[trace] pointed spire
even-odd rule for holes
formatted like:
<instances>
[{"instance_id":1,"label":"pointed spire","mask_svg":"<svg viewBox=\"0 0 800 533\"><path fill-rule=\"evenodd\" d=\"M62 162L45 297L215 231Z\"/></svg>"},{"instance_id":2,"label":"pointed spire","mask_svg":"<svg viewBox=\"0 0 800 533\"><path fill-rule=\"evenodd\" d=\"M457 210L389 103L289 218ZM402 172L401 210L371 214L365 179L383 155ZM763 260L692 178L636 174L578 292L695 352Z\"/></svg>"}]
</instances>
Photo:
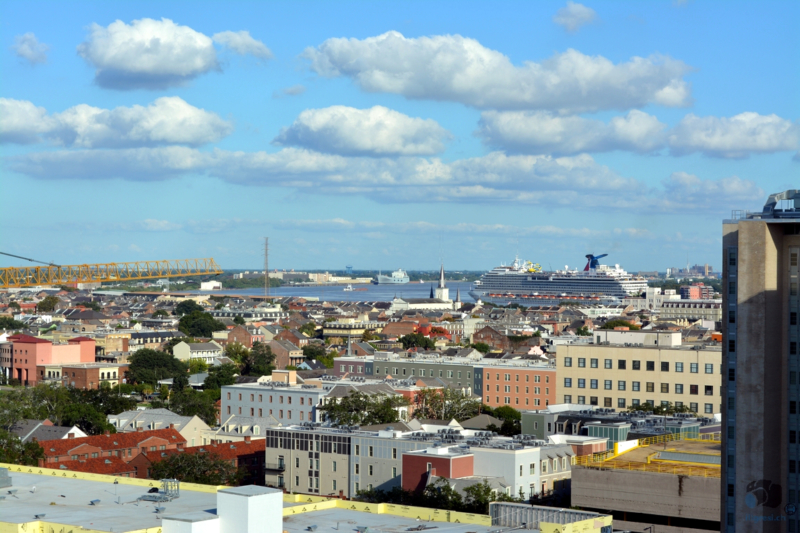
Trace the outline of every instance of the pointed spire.
<instances>
[{"instance_id":1,"label":"pointed spire","mask_svg":"<svg viewBox=\"0 0 800 533\"><path fill-rule=\"evenodd\" d=\"M443 264L442 262L440 269L439 289L440 288L445 288L445 278Z\"/></svg>"},{"instance_id":2,"label":"pointed spire","mask_svg":"<svg viewBox=\"0 0 800 533\"><path fill-rule=\"evenodd\" d=\"M461 302L460 297L460 287L459 289L458 287L457 292L456 302Z\"/></svg>"},{"instance_id":3,"label":"pointed spire","mask_svg":"<svg viewBox=\"0 0 800 533\"><path fill-rule=\"evenodd\" d=\"M431 285L430 294L430 299L433 299L434 297L434 290L433 285Z\"/></svg>"}]
</instances>

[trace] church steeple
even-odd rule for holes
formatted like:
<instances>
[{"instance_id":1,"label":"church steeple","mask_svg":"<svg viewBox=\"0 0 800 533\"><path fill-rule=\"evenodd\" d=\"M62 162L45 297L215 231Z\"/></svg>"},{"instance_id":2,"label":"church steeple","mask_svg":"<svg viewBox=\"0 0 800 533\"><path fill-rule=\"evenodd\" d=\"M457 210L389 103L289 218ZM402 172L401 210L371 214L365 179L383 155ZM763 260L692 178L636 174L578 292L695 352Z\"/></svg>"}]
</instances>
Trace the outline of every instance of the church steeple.
<instances>
[{"instance_id":1,"label":"church steeple","mask_svg":"<svg viewBox=\"0 0 800 533\"><path fill-rule=\"evenodd\" d=\"M430 294L430 298L433 299L434 297L434 290L433 285L431 285Z\"/></svg>"},{"instance_id":2,"label":"church steeple","mask_svg":"<svg viewBox=\"0 0 800 533\"><path fill-rule=\"evenodd\" d=\"M445 278L443 262L440 268L440 275L439 282L438 286L435 291L435 298L445 301L449 301L449 290L446 286L445 282Z\"/></svg>"},{"instance_id":3,"label":"church steeple","mask_svg":"<svg viewBox=\"0 0 800 533\"><path fill-rule=\"evenodd\" d=\"M442 289L445 288L445 276L444 271L443 264L442 262L440 269L440 275L438 288Z\"/></svg>"}]
</instances>

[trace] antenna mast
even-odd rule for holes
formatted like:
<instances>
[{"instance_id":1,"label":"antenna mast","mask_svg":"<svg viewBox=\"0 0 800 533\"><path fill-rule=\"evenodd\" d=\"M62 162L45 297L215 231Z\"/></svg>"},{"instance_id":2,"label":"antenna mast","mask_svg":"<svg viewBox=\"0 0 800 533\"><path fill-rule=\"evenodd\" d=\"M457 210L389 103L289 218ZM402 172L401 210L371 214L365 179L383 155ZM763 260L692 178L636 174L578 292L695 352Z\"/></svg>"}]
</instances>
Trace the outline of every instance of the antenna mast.
<instances>
[{"instance_id":1,"label":"antenna mast","mask_svg":"<svg viewBox=\"0 0 800 533\"><path fill-rule=\"evenodd\" d=\"M264 299L266 300L269 296L269 237L264 237Z\"/></svg>"}]
</instances>

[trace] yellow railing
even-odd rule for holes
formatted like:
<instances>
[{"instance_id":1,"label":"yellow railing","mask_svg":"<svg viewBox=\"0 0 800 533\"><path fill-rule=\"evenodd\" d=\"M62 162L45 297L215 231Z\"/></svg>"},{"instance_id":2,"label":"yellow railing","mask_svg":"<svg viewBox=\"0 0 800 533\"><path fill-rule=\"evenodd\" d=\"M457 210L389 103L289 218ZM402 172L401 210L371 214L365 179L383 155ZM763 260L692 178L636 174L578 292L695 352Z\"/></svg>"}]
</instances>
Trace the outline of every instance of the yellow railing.
<instances>
[{"instance_id":1,"label":"yellow railing","mask_svg":"<svg viewBox=\"0 0 800 533\"><path fill-rule=\"evenodd\" d=\"M721 441L721 432L717 432L713 433L702 433L698 435L698 438L689 438L683 439L689 441L702 441L706 442L711 441Z\"/></svg>"},{"instance_id":2,"label":"yellow railing","mask_svg":"<svg viewBox=\"0 0 800 533\"><path fill-rule=\"evenodd\" d=\"M665 434L659 435L652 437L647 438L639 439L639 446L647 446L656 444L660 444L677 440L681 440L681 435L677 433L667 433Z\"/></svg>"},{"instance_id":3,"label":"yellow railing","mask_svg":"<svg viewBox=\"0 0 800 533\"><path fill-rule=\"evenodd\" d=\"M573 456L572 461L573 465L585 466L590 464L601 463L614 456L613 450L608 450L610 451L595 453L590 455L580 456Z\"/></svg>"},{"instance_id":4,"label":"yellow railing","mask_svg":"<svg viewBox=\"0 0 800 533\"><path fill-rule=\"evenodd\" d=\"M677 465L668 465L653 463L648 464L640 462L616 461L608 461L606 462L582 465L587 468L607 470L623 470L680 475L684 475L713 478L720 478L720 469L691 466Z\"/></svg>"}]
</instances>

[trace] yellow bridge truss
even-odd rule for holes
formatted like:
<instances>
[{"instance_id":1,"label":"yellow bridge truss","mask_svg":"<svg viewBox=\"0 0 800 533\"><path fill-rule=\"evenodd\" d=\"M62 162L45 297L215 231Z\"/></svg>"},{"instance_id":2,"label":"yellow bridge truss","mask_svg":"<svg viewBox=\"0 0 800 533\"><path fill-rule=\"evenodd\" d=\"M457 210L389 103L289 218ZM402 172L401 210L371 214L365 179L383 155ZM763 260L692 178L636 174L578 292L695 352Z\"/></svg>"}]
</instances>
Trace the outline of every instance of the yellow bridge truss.
<instances>
[{"instance_id":1,"label":"yellow bridge truss","mask_svg":"<svg viewBox=\"0 0 800 533\"><path fill-rule=\"evenodd\" d=\"M11 288L44 285L59 285L77 283L119 282L176 277L211 275L222 274L222 270L212 258L196 259L169 260L116 263L32 267L16 267L0 268L0 288Z\"/></svg>"}]
</instances>

